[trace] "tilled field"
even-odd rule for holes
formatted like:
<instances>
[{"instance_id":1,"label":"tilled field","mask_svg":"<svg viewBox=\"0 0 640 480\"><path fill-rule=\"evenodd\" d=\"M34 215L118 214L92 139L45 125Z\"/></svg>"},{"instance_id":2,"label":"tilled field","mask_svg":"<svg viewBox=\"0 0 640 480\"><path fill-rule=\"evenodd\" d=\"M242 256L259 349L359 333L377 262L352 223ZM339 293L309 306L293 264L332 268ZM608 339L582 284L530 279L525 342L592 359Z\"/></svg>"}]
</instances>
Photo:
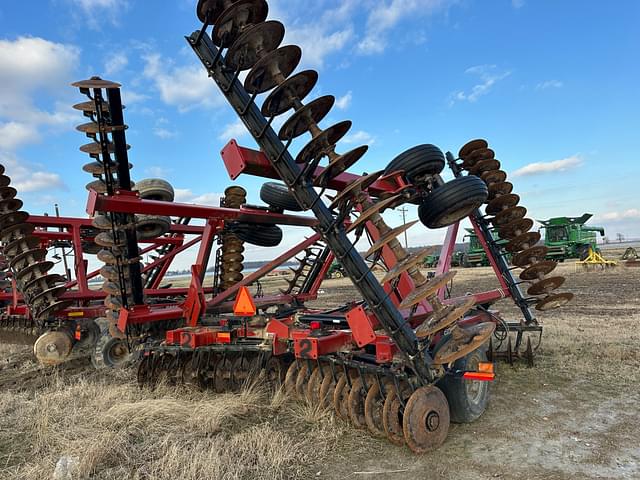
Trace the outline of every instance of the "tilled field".
<instances>
[{"instance_id":1,"label":"tilled field","mask_svg":"<svg viewBox=\"0 0 640 480\"><path fill-rule=\"evenodd\" d=\"M640 478L640 334L636 326L640 320L640 269L619 268L611 271L577 272L569 262L558 269L567 279L567 289L577 294L573 303L559 311L540 315L546 329L535 368L500 366L490 408L476 424L453 426L441 450L417 458L406 449L392 446L385 440L376 439L304 404L287 402L280 393L274 397L256 388L238 395L220 395L182 390L139 391L132 371L95 373L77 361L60 370L42 369L34 365L26 349L0 346L0 479L49 479L60 456L77 457L80 472L74 478L117 479L351 478L560 479ZM454 287L454 295L480 291L497 286L489 268L460 269ZM357 297L348 280L332 280L325 283L316 305L333 306ZM517 311L508 300L496 305L506 318L514 319ZM267 289L279 288L280 278L267 281Z\"/></svg>"}]
</instances>

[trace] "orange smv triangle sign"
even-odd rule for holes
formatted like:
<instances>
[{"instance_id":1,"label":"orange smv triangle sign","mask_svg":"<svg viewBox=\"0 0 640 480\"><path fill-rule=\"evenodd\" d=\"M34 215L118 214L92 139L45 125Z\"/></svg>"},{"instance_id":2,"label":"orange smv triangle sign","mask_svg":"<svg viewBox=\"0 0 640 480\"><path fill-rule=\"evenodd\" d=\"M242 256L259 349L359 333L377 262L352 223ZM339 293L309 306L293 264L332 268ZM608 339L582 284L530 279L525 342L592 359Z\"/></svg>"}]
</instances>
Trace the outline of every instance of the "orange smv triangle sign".
<instances>
[{"instance_id":1,"label":"orange smv triangle sign","mask_svg":"<svg viewBox=\"0 0 640 480\"><path fill-rule=\"evenodd\" d=\"M243 286L240 289L236 297L233 310L235 316L254 316L256 313L256 307L254 302L249 292L248 288Z\"/></svg>"}]
</instances>

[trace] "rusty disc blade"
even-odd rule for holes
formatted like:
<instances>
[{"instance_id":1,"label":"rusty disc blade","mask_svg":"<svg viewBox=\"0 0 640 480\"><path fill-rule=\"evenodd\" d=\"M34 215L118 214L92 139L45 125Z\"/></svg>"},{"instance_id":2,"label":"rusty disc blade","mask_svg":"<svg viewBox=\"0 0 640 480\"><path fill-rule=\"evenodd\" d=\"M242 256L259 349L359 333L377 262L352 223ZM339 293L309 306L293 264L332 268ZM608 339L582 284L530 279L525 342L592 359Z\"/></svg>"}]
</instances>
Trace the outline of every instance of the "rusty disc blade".
<instances>
[{"instance_id":1,"label":"rusty disc blade","mask_svg":"<svg viewBox=\"0 0 640 480\"><path fill-rule=\"evenodd\" d=\"M381 281L383 284L393 280L405 272L421 264L427 256L431 254L436 249L433 247L426 247L410 255L401 261L400 261L390 270L386 274Z\"/></svg>"},{"instance_id":2,"label":"rusty disc blade","mask_svg":"<svg viewBox=\"0 0 640 480\"><path fill-rule=\"evenodd\" d=\"M506 181L507 177L507 173L501 170L494 171L490 171L482 173L480 177L483 180L489 185L493 183L502 183Z\"/></svg>"},{"instance_id":3,"label":"rusty disc blade","mask_svg":"<svg viewBox=\"0 0 640 480\"><path fill-rule=\"evenodd\" d=\"M443 444L448 434L450 423L450 413L447 399L442 391L435 386L426 386L418 389L412 394L407 403L403 416L403 431L405 440L408 446L414 453L423 454L434 450Z\"/></svg>"},{"instance_id":4,"label":"rusty disc blade","mask_svg":"<svg viewBox=\"0 0 640 480\"><path fill-rule=\"evenodd\" d=\"M365 258L371 255L381 249L390 242L409 229L420 221L414 221L395 228L389 231L385 234L380 237L380 239L375 242L365 254Z\"/></svg>"},{"instance_id":5,"label":"rusty disc blade","mask_svg":"<svg viewBox=\"0 0 640 480\"><path fill-rule=\"evenodd\" d=\"M47 318L62 310L64 310L75 303L71 300L60 300L55 302L54 302L43 308L38 311L36 316L39 318Z\"/></svg>"},{"instance_id":6,"label":"rusty disc blade","mask_svg":"<svg viewBox=\"0 0 640 480\"><path fill-rule=\"evenodd\" d=\"M520 279L527 281L540 280L553 271L557 266L557 262L551 261L542 261L531 266L525 269L520 275Z\"/></svg>"},{"instance_id":7,"label":"rusty disc blade","mask_svg":"<svg viewBox=\"0 0 640 480\"><path fill-rule=\"evenodd\" d=\"M515 253L524 250L528 249L534 246L539 242L541 238L541 234L538 232L529 232L520 235L509 241L505 248L508 252Z\"/></svg>"},{"instance_id":8,"label":"rusty disc blade","mask_svg":"<svg viewBox=\"0 0 640 480\"><path fill-rule=\"evenodd\" d=\"M0 199L3 200L7 200L15 198L17 194L17 192L15 188L8 186L2 186L4 187L0 187Z\"/></svg>"},{"instance_id":9,"label":"rusty disc blade","mask_svg":"<svg viewBox=\"0 0 640 480\"><path fill-rule=\"evenodd\" d=\"M388 389L383 408L383 426L388 440L393 444L401 446L405 444L405 440L403 432L403 406L411 394L411 389L406 386L401 386L399 394L405 402L402 402L398 397L397 389L394 385L390 385Z\"/></svg>"},{"instance_id":10,"label":"rusty disc blade","mask_svg":"<svg viewBox=\"0 0 640 480\"><path fill-rule=\"evenodd\" d=\"M498 213L492 221L493 225L499 228L503 225L508 224L521 219L525 217L527 213L526 208L521 206L514 206Z\"/></svg>"},{"instance_id":11,"label":"rusty disc blade","mask_svg":"<svg viewBox=\"0 0 640 480\"><path fill-rule=\"evenodd\" d=\"M313 70L306 70L292 76L280 85L268 96L263 105L261 110L263 115L268 118L278 116L295 107L310 93L315 86L318 80L318 73Z\"/></svg>"},{"instance_id":12,"label":"rusty disc blade","mask_svg":"<svg viewBox=\"0 0 640 480\"><path fill-rule=\"evenodd\" d=\"M124 245L124 240L120 237L116 243L112 232L103 232L96 235L94 240L97 245L108 248L118 246Z\"/></svg>"},{"instance_id":13,"label":"rusty disc blade","mask_svg":"<svg viewBox=\"0 0 640 480\"><path fill-rule=\"evenodd\" d=\"M100 144L96 142L91 142L93 143L86 144L80 147L80 151L92 155L98 155L102 153L102 148ZM115 153L115 144L109 143L107 146L108 153ZM128 145L126 147L128 151L132 146Z\"/></svg>"},{"instance_id":14,"label":"rusty disc blade","mask_svg":"<svg viewBox=\"0 0 640 480\"><path fill-rule=\"evenodd\" d=\"M0 216L0 227L3 231L11 226L25 223L29 219L29 214L24 211L18 211L9 213Z\"/></svg>"},{"instance_id":15,"label":"rusty disc blade","mask_svg":"<svg viewBox=\"0 0 640 480\"><path fill-rule=\"evenodd\" d=\"M293 72L300 62L302 53L300 47L293 45L289 45L277 49L266 55L257 62L251 70L245 80L244 86L249 94L259 94L264 93L284 82L287 77Z\"/></svg>"},{"instance_id":16,"label":"rusty disc blade","mask_svg":"<svg viewBox=\"0 0 640 480\"><path fill-rule=\"evenodd\" d=\"M441 365L451 363L465 356L469 353L475 350L485 343L493 333L497 325L491 322L485 322L467 328L457 327L465 334L456 338L453 334L448 341L439 349L434 358L434 364Z\"/></svg>"},{"instance_id":17,"label":"rusty disc blade","mask_svg":"<svg viewBox=\"0 0 640 480\"><path fill-rule=\"evenodd\" d=\"M335 144L347 134L352 125L352 121L343 121L328 128L313 138L299 153L296 158L296 163L301 164L306 164L327 154L328 150L335 148Z\"/></svg>"},{"instance_id":18,"label":"rusty disc blade","mask_svg":"<svg viewBox=\"0 0 640 480\"><path fill-rule=\"evenodd\" d=\"M62 282L66 282L65 278L58 274L48 274L34 279L24 285L23 289L27 294L31 296L36 295L54 287L59 286L58 284Z\"/></svg>"},{"instance_id":19,"label":"rusty disc blade","mask_svg":"<svg viewBox=\"0 0 640 480\"><path fill-rule=\"evenodd\" d=\"M489 202L486 208L486 215L496 215L503 211L517 206L520 201L520 197L515 194L506 194L498 197Z\"/></svg>"},{"instance_id":20,"label":"rusty disc blade","mask_svg":"<svg viewBox=\"0 0 640 480\"><path fill-rule=\"evenodd\" d=\"M384 169L376 172L363 176L354 182L350 184L335 197L329 207L333 208L346 198L348 198L357 193L365 191L383 175Z\"/></svg>"},{"instance_id":21,"label":"rusty disc blade","mask_svg":"<svg viewBox=\"0 0 640 480\"><path fill-rule=\"evenodd\" d=\"M119 272L118 268L108 265L104 265L100 270L100 275L105 279L110 281L115 282L119 281Z\"/></svg>"},{"instance_id":22,"label":"rusty disc blade","mask_svg":"<svg viewBox=\"0 0 640 480\"><path fill-rule=\"evenodd\" d=\"M103 89L107 89L120 88L121 85L112 81L104 80L98 77L92 77L91 79L85 80L80 81L72 83L72 86L78 88Z\"/></svg>"},{"instance_id":23,"label":"rusty disc blade","mask_svg":"<svg viewBox=\"0 0 640 480\"><path fill-rule=\"evenodd\" d=\"M9 187L9 186L11 182L11 178L5 175L0 175L0 188Z\"/></svg>"},{"instance_id":24,"label":"rusty disc blade","mask_svg":"<svg viewBox=\"0 0 640 480\"><path fill-rule=\"evenodd\" d=\"M483 139L477 139L470 142L463 146L459 152L459 158L464 159L471 153L476 150L488 148L488 142Z\"/></svg>"},{"instance_id":25,"label":"rusty disc blade","mask_svg":"<svg viewBox=\"0 0 640 480\"><path fill-rule=\"evenodd\" d=\"M125 126L121 126L115 127L105 124L101 125L95 122L91 122L83 124L77 126L76 130L83 133L93 135L97 134L101 132L108 133L125 130L129 127Z\"/></svg>"},{"instance_id":26,"label":"rusty disc blade","mask_svg":"<svg viewBox=\"0 0 640 480\"><path fill-rule=\"evenodd\" d=\"M14 212L18 211L23 206L23 202L19 199L13 198L14 199L0 200L0 215L5 215Z\"/></svg>"},{"instance_id":27,"label":"rusty disc blade","mask_svg":"<svg viewBox=\"0 0 640 480\"><path fill-rule=\"evenodd\" d=\"M489 192L489 198L492 199L498 196L505 195L512 193L513 189L513 184L509 182L502 182L500 183L494 183L490 184L488 188Z\"/></svg>"},{"instance_id":28,"label":"rusty disc blade","mask_svg":"<svg viewBox=\"0 0 640 480\"><path fill-rule=\"evenodd\" d=\"M97 256L98 260L99 260L104 263L110 265L116 265L117 263L117 258L113 253L111 250L103 249L98 252Z\"/></svg>"},{"instance_id":29,"label":"rusty disc blade","mask_svg":"<svg viewBox=\"0 0 640 480\"><path fill-rule=\"evenodd\" d=\"M517 254L512 257L512 264L521 268L525 268L540 261L544 260L548 252L548 248L543 246L536 246L523 251Z\"/></svg>"},{"instance_id":30,"label":"rusty disc blade","mask_svg":"<svg viewBox=\"0 0 640 480\"><path fill-rule=\"evenodd\" d=\"M314 186L326 186L330 180L345 172L365 155L369 148L368 146L364 145L339 156L331 161L330 163L314 181Z\"/></svg>"},{"instance_id":31,"label":"rusty disc blade","mask_svg":"<svg viewBox=\"0 0 640 480\"><path fill-rule=\"evenodd\" d=\"M359 429L366 429L365 408L365 402L367 391L364 390L364 384L362 378L358 377L352 382L352 386L347 401L348 418L355 427ZM367 380L368 384L372 383L370 378Z\"/></svg>"},{"instance_id":32,"label":"rusty disc blade","mask_svg":"<svg viewBox=\"0 0 640 480\"><path fill-rule=\"evenodd\" d=\"M533 220L527 218L523 218L513 222L503 225L499 227L499 234L501 238L506 239L512 239L527 232L533 228L534 224Z\"/></svg>"},{"instance_id":33,"label":"rusty disc blade","mask_svg":"<svg viewBox=\"0 0 640 480\"><path fill-rule=\"evenodd\" d=\"M447 305L444 309L438 312L433 312L416 330L416 335L420 338L425 338L447 328L456 322L461 318L476 304L475 297L471 296L451 305Z\"/></svg>"},{"instance_id":34,"label":"rusty disc blade","mask_svg":"<svg viewBox=\"0 0 640 480\"><path fill-rule=\"evenodd\" d=\"M267 18L268 12L268 6L265 0L239 0L230 5L219 17L216 21L216 26L211 37L215 45L225 47L232 45L243 31L251 25L261 23Z\"/></svg>"},{"instance_id":35,"label":"rusty disc blade","mask_svg":"<svg viewBox=\"0 0 640 480\"><path fill-rule=\"evenodd\" d=\"M40 363L51 366L60 364L65 361L71 353L73 342L69 334L61 331L52 331L44 334L37 339L34 345L34 354Z\"/></svg>"},{"instance_id":36,"label":"rusty disc blade","mask_svg":"<svg viewBox=\"0 0 640 480\"><path fill-rule=\"evenodd\" d=\"M376 437L384 437L385 435L383 420L383 410L385 398L381 393L379 385L377 381L374 381L368 391L365 400L365 419L369 432ZM385 390L390 387L389 382L383 380L382 382L385 386Z\"/></svg>"},{"instance_id":37,"label":"rusty disc blade","mask_svg":"<svg viewBox=\"0 0 640 480\"><path fill-rule=\"evenodd\" d=\"M41 311L49 305L56 302L57 298L61 295L66 292L66 287L63 285L59 285L48 289L42 292L35 297L31 300L31 304L35 306L36 311Z\"/></svg>"},{"instance_id":38,"label":"rusty disc blade","mask_svg":"<svg viewBox=\"0 0 640 480\"><path fill-rule=\"evenodd\" d=\"M469 172L474 175L479 176L486 172L494 171L498 171L500 169L501 165L499 161L494 159L487 159L485 160L480 160L475 163L473 167L469 168Z\"/></svg>"},{"instance_id":39,"label":"rusty disc blade","mask_svg":"<svg viewBox=\"0 0 640 480\"><path fill-rule=\"evenodd\" d=\"M309 103L295 112L284 124L279 133L279 138L284 141L290 140L295 138L310 130L311 126L317 126L327 115L335 103L335 97L331 95L327 95L318 98Z\"/></svg>"},{"instance_id":40,"label":"rusty disc blade","mask_svg":"<svg viewBox=\"0 0 640 480\"><path fill-rule=\"evenodd\" d=\"M207 23L210 25L215 25L219 19L221 14L238 0L199 0L196 8L198 19L203 23Z\"/></svg>"},{"instance_id":41,"label":"rusty disc blade","mask_svg":"<svg viewBox=\"0 0 640 480\"><path fill-rule=\"evenodd\" d=\"M399 309L407 309L419 303L424 300L434 296L440 289L444 287L455 277L456 273L455 271L451 271L435 277L424 284L416 287L399 305Z\"/></svg>"},{"instance_id":42,"label":"rusty disc blade","mask_svg":"<svg viewBox=\"0 0 640 480\"><path fill-rule=\"evenodd\" d=\"M550 295L539 301L536 305L536 310L543 311L547 311L562 307L568 303L574 298L574 294L566 292L561 294Z\"/></svg>"},{"instance_id":43,"label":"rusty disc blade","mask_svg":"<svg viewBox=\"0 0 640 480\"><path fill-rule=\"evenodd\" d=\"M566 281L565 277L558 276L547 278L536 283L529 288L527 292L529 295L533 295L535 296L544 294L548 294L557 289L561 287Z\"/></svg>"},{"instance_id":44,"label":"rusty disc blade","mask_svg":"<svg viewBox=\"0 0 640 480\"><path fill-rule=\"evenodd\" d=\"M22 253L26 251L36 249L40 244L40 238L34 235L30 235L18 239L13 241L5 246L3 251L5 256L9 258L13 258Z\"/></svg>"},{"instance_id":45,"label":"rusty disc blade","mask_svg":"<svg viewBox=\"0 0 640 480\"><path fill-rule=\"evenodd\" d=\"M238 70L243 71L251 68L263 57L270 52L278 48L284 37L285 29L282 23L275 21L267 21L250 27L242 33L229 49L225 59L226 64L234 70Z\"/></svg>"},{"instance_id":46,"label":"rusty disc blade","mask_svg":"<svg viewBox=\"0 0 640 480\"><path fill-rule=\"evenodd\" d=\"M3 228L0 229L0 236L3 242L9 243L20 238L32 234L36 228L32 224L24 223L16 224L9 227Z\"/></svg>"},{"instance_id":47,"label":"rusty disc blade","mask_svg":"<svg viewBox=\"0 0 640 480\"><path fill-rule=\"evenodd\" d=\"M54 263L50 261L42 261L38 263L31 264L16 274L16 280L18 283L27 284L32 281L42 276L46 275L53 267Z\"/></svg>"},{"instance_id":48,"label":"rusty disc blade","mask_svg":"<svg viewBox=\"0 0 640 480\"><path fill-rule=\"evenodd\" d=\"M396 203L404 197L402 194L398 194L376 203L371 207L359 216L357 220L351 224L347 230L347 233L353 231L361 225L368 221L374 216L380 214L384 210L388 208Z\"/></svg>"},{"instance_id":49,"label":"rusty disc blade","mask_svg":"<svg viewBox=\"0 0 640 480\"><path fill-rule=\"evenodd\" d=\"M97 109L96 105L94 101L86 101L73 105L73 109L89 113L96 113ZM101 102L101 108L102 112L108 112L108 104L105 102Z\"/></svg>"},{"instance_id":50,"label":"rusty disc blade","mask_svg":"<svg viewBox=\"0 0 640 480\"><path fill-rule=\"evenodd\" d=\"M464 160L463 165L462 163L463 168L470 169L476 165L480 161L494 159L495 157L495 152L488 148L481 149L475 150L468 155Z\"/></svg>"}]
</instances>

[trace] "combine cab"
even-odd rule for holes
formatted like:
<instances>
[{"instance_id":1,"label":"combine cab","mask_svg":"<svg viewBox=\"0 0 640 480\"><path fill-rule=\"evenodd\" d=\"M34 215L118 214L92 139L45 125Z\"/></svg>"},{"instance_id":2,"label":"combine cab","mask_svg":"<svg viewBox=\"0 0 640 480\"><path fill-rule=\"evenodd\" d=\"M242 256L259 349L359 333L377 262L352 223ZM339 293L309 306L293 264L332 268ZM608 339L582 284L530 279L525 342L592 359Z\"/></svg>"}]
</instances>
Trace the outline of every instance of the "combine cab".
<instances>
[{"instance_id":1,"label":"combine cab","mask_svg":"<svg viewBox=\"0 0 640 480\"><path fill-rule=\"evenodd\" d=\"M589 254L589 248L598 253L596 232L602 236L606 235L603 227L585 226L585 224L592 216L592 214L585 214L580 217L559 217L544 221L538 221L543 225L540 229L545 229L545 245L548 249L547 259L563 262L566 259L577 258L581 260L585 260Z\"/></svg>"}]
</instances>

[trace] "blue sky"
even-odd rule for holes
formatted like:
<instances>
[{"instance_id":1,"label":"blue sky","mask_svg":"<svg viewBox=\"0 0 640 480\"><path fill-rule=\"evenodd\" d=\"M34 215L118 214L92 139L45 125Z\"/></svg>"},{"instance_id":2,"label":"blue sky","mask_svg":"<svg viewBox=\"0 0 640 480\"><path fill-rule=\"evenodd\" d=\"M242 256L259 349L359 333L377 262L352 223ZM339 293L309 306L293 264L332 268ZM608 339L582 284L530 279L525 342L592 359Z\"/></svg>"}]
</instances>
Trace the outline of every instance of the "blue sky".
<instances>
[{"instance_id":1,"label":"blue sky","mask_svg":"<svg viewBox=\"0 0 640 480\"><path fill-rule=\"evenodd\" d=\"M311 97L331 93L339 100L324 124L350 118L355 124L340 152L366 142L372 149L353 171L357 173L383 168L396 154L418 143L433 143L456 152L468 139L487 137L534 218L595 213L594 224L604 225L612 238L618 231L629 237L640 237L639 95L640 2L629 0L616 2L533 0L279 0L270 2L272 18L282 20L287 28L286 42L303 46L303 68L318 68L321 79ZM133 0L39 0L37 11L30 2L3 1L0 8L0 159L20 190L30 213L51 212L54 201L61 204L64 215L83 215L89 177L80 170L87 158L77 150L86 139L72 128L84 120L69 106L83 99L68 83L97 74L122 83L134 179L161 176L173 182L181 201L213 204L230 181L217 153L232 136L245 146L254 146L182 38L199 27L195 14L195 0L150 3ZM413 227L409 240L415 245L438 242L444 233ZM239 180L250 192L250 200L256 202L261 179L246 177ZM387 216L390 224L398 224L401 215L392 211ZM253 251L249 258L270 258L272 253ZM299 236L292 232L285 243L292 244Z\"/></svg>"}]
</instances>

